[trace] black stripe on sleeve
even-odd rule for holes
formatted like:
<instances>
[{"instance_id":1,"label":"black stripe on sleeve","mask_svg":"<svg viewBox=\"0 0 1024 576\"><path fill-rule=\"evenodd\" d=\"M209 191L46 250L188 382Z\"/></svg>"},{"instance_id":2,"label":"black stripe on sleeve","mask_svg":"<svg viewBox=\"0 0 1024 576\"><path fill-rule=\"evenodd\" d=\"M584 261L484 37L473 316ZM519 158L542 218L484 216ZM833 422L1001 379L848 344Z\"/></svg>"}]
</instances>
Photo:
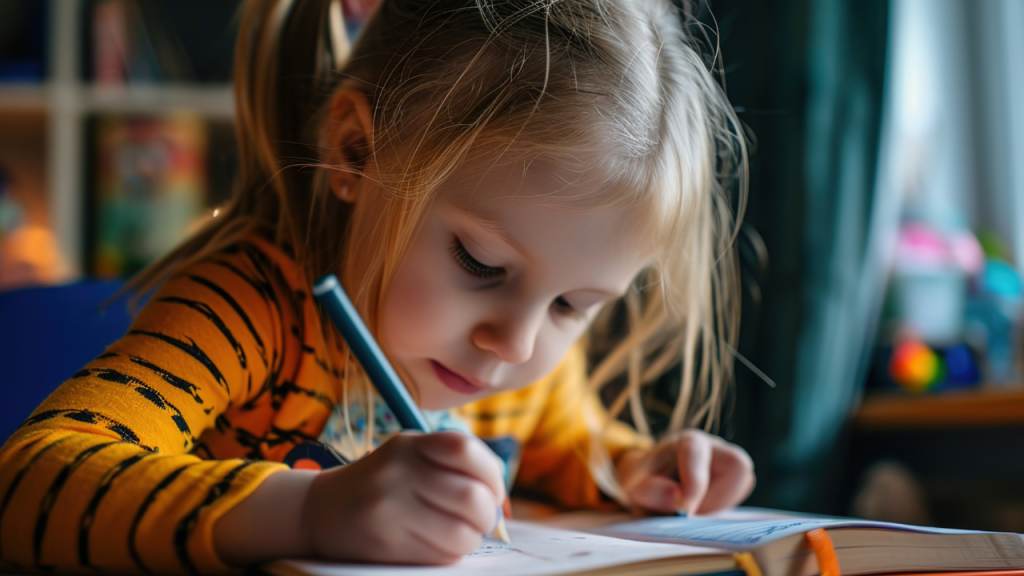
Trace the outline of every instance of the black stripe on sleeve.
<instances>
[{"instance_id":1,"label":"black stripe on sleeve","mask_svg":"<svg viewBox=\"0 0 1024 576\"><path fill-rule=\"evenodd\" d=\"M260 354L266 365L266 352L264 344L250 318L238 302L219 285L203 277L194 275L188 275L189 279L211 290L225 301L236 313L244 322L257 346Z\"/></svg>"},{"instance_id":2,"label":"black stripe on sleeve","mask_svg":"<svg viewBox=\"0 0 1024 576\"><path fill-rule=\"evenodd\" d=\"M8 488L0 505L0 523L12 498L27 471L47 453L51 449L57 446L71 438L71 436L65 436L43 447L31 457L29 461L17 473Z\"/></svg>"},{"instance_id":3,"label":"black stripe on sleeve","mask_svg":"<svg viewBox=\"0 0 1024 576\"><path fill-rule=\"evenodd\" d=\"M271 369L266 376L255 394L249 393L249 399L239 408L243 411L249 411L254 409L265 394L272 391L276 387L279 377L280 364L283 364L283 357L280 357L281 363L278 362L279 358L278 351L273 349L272 354ZM274 404L274 399L272 396L271 403L276 411L279 406ZM251 390L251 381L249 390Z\"/></svg>"},{"instance_id":4,"label":"black stripe on sleeve","mask_svg":"<svg viewBox=\"0 0 1024 576\"><path fill-rule=\"evenodd\" d=\"M301 349L303 353L312 356L316 364L327 374L333 377L338 378L342 377L341 372L326 360L318 356L314 348L302 342L302 338L300 333L296 333L295 336L300 340ZM298 332L297 328L293 327L293 332Z\"/></svg>"},{"instance_id":5,"label":"black stripe on sleeve","mask_svg":"<svg viewBox=\"0 0 1024 576\"><path fill-rule=\"evenodd\" d=\"M241 246L243 253L250 261L256 271L261 275L268 286L272 286L276 282L278 286L287 298L294 311L297 316L301 317L301 303L296 300L288 282L281 270L280 266L276 263L264 252L254 245L249 244Z\"/></svg>"},{"instance_id":6,"label":"black stripe on sleeve","mask_svg":"<svg viewBox=\"0 0 1024 576\"><path fill-rule=\"evenodd\" d=\"M149 336L166 342L187 353L204 366L221 386L230 394L230 387L220 371L215 364L206 354L192 339L188 338L188 342L171 337L161 333L138 330L131 330L128 334Z\"/></svg>"},{"instance_id":7,"label":"black stripe on sleeve","mask_svg":"<svg viewBox=\"0 0 1024 576\"><path fill-rule=\"evenodd\" d=\"M277 304L277 299L272 287L267 280L259 281L249 276L243 272L231 262L222 260L211 260L212 263L227 269L239 277L252 287L266 302L270 303Z\"/></svg>"},{"instance_id":8,"label":"black stripe on sleeve","mask_svg":"<svg viewBox=\"0 0 1024 576\"><path fill-rule=\"evenodd\" d=\"M234 435L236 443L245 449L244 457L255 460L264 458L262 449L261 448L266 439L264 434L255 434L243 428L234 428Z\"/></svg>"},{"instance_id":9,"label":"black stripe on sleeve","mask_svg":"<svg viewBox=\"0 0 1024 576\"><path fill-rule=\"evenodd\" d=\"M136 433L124 424L107 417L85 409L46 410L27 419L22 426L26 427L58 417L63 417L78 422L89 424L100 424L119 435L122 441L132 443L150 451L155 449L141 444Z\"/></svg>"},{"instance_id":10,"label":"black stripe on sleeve","mask_svg":"<svg viewBox=\"0 0 1024 576\"><path fill-rule=\"evenodd\" d=\"M237 476L245 469L256 462L246 461L237 466L229 472L218 482L211 487L205 499L201 502L180 520L174 532L174 546L180 561L187 571L194 574L199 573L188 552L187 545L197 525L199 516L203 510L212 504L226 493Z\"/></svg>"},{"instance_id":11,"label":"black stripe on sleeve","mask_svg":"<svg viewBox=\"0 0 1024 576\"><path fill-rule=\"evenodd\" d=\"M317 440L317 438L305 433L298 429L283 429L272 425L269 433L263 441L270 447L286 443L297 445Z\"/></svg>"},{"instance_id":12,"label":"black stripe on sleeve","mask_svg":"<svg viewBox=\"0 0 1024 576\"><path fill-rule=\"evenodd\" d=\"M225 337L235 352L240 364L244 370L247 366L247 359L243 348L235 338L229 329L223 321L210 306L203 302L177 297L164 297L158 301L184 305L200 313L212 322Z\"/></svg>"},{"instance_id":13,"label":"black stripe on sleeve","mask_svg":"<svg viewBox=\"0 0 1024 576\"><path fill-rule=\"evenodd\" d=\"M272 389L272 404L275 410L279 408L286 396L294 394L304 396L312 399L325 407L329 410L333 410L335 405L331 398L322 392L301 387L290 381L284 381L278 386Z\"/></svg>"},{"instance_id":14,"label":"black stripe on sleeve","mask_svg":"<svg viewBox=\"0 0 1024 576\"><path fill-rule=\"evenodd\" d=\"M206 444L199 440L193 447L191 453L197 456L202 459L207 460L213 460L214 456Z\"/></svg>"},{"instance_id":15,"label":"black stripe on sleeve","mask_svg":"<svg viewBox=\"0 0 1024 576\"><path fill-rule=\"evenodd\" d=\"M179 409L158 391L140 380L112 369L103 368L87 371L94 376L105 381L133 387L134 391L147 400L162 411L171 411L171 419L179 430L185 436L184 445L188 447L193 437L190 427Z\"/></svg>"},{"instance_id":16,"label":"black stripe on sleeve","mask_svg":"<svg viewBox=\"0 0 1024 576\"><path fill-rule=\"evenodd\" d=\"M102 500L109 490L112 484L122 473L135 464L153 453L138 453L122 461L106 472L101 479L99 486L88 504L79 524L78 546L79 550L79 564L84 567L91 567L89 552L89 535L94 522L96 512Z\"/></svg>"},{"instance_id":17,"label":"black stripe on sleeve","mask_svg":"<svg viewBox=\"0 0 1024 576\"><path fill-rule=\"evenodd\" d=\"M152 571L145 565L140 556L136 544L136 537L138 529L142 519L149 508L161 492L167 488L175 479L191 465L189 463L174 470L152 489L138 509L130 527L128 537L129 551L134 561L142 570L148 574L152 574Z\"/></svg>"},{"instance_id":18,"label":"black stripe on sleeve","mask_svg":"<svg viewBox=\"0 0 1024 576\"><path fill-rule=\"evenodd\" d=\"M41 550L48 523L49 516L58 497L71 474L80 467L83 462L90 456L108 447L120 444L120 442L109 442L91 446L80 453L70 462L65 465L51 484L41 502L38 517L33 536L33 553L34 565L41 568L47 568L41 565Z\"/></svg>"},{"instance_id":19,"label":"black stripe on sleeve","mask_svg":"<svg viewBox=\"0 0 1024 576\"><path fill-rule=\"evenodd\" d=\"M149 369L159 375L164 381L178 389L188 393L198 404L203 405L204 401L198 393L198 387L191 383L141 358L133 356L129 359L134 363Z\"/></svg>"}]
</instances>

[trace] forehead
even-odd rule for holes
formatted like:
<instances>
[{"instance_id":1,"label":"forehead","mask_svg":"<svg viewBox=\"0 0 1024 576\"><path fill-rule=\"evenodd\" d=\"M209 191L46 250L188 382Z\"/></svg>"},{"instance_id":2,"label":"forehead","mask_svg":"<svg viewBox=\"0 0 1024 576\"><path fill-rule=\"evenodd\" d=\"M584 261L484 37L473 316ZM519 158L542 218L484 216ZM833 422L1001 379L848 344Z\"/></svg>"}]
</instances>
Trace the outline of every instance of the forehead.
<instances>
[{"instance_id":1,"label":"forehead","mask_svg":"<svg viewBox=\"0 0 1024 576\"><path fill-rule=\"evenodd\" d=\"M537 161L473 166L463 170L439 191L437 200L457 220L502 238L539 266L583 278L620 284L623 280L611 276L627 276L626 284L649 259L653 251L648 234L643 234L647 221L642 210L625 202L607 202L617 193L584 174L558 168L549 163Z\"/></svg>"}]
</instances>

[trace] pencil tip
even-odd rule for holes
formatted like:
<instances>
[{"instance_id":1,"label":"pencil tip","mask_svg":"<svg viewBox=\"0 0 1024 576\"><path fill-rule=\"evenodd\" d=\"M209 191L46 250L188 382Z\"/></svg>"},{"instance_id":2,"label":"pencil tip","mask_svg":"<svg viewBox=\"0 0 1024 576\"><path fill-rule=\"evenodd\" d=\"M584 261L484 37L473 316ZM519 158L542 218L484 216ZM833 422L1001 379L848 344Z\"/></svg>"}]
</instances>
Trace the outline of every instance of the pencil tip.
<instances>
[{"instance_id":1,"label":"pencil tip","mask_svg":"<svg viewBox=\"0 0 1024 576\"><path fill-rule=\"evenodd\" d=\"M511 541L505 524L504 517L499 518L497 525L494 532L497 537L503 542L508 545L511 545Z\"/></svg>"}]
</instances>

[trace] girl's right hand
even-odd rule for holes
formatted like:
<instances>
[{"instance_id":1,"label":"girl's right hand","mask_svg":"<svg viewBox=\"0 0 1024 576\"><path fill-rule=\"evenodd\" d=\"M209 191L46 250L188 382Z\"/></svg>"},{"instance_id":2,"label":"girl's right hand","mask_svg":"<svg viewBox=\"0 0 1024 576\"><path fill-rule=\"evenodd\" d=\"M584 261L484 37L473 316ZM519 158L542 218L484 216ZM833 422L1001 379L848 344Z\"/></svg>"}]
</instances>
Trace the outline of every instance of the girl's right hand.
<instances>
[{"instance_id":1,"label":"girl's right hand","mask_svg":"<svg viewBox=\"0 0 1024 576\"><path fill-rule=\"evenodd\" d=\"M310 485L303 504L303 528L309 551L317 558L354 561L420 564L449 564L480 547L483 536L495 527L497 510L506 497L500 466L494 453L478 438L456 432L439 432L431 434L398 434L366 457L349 465L319 473Z\"/></svg>"}]
</instances>

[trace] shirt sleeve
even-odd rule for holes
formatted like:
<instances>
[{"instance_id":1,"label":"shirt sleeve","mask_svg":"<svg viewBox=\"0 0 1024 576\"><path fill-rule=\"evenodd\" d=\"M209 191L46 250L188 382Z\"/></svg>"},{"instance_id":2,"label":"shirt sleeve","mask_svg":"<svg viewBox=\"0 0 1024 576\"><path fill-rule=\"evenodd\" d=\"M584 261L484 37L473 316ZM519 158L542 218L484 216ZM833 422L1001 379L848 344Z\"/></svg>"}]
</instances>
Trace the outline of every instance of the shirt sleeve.
<instances>
[{"instance_id":1,"label":"shirt sleeve","mask_svg":"<svg viewBox=\"0 0 1024 576\"><path fill-rule=\"evenodd\" d=\"M592 451L603 450L613 461L629 448L650 449L653 442L624 423L611 419L596 394L587 390L587 382L585 352L581 344L573 347L561 365L549 377L549 393L536 428L524 447L520 467L516 481L518 485L550 495L561 505L574 508L606 508L615 506L602 493L591 472L590 463L597 455Z\"/></svg>"},{"instance_id":2,"label":"shirt sleeve","mask_svg":"<svg viewBox=\"0 0 1024 576\"><path fill-rule=\"evenodd\" d=\"M279 464L241 459L203 460L193 453L202 432L222 424L223 415L230 407L250 404L267 392L283 342L284 299L251 259L224 253L209 257L168 280L135 319L128 333L57 389L0 449L0 569L18 571L177 573L230 571L213 549L212 526L223 513L246 496L268 475L284 467Z\"/></svg>"}]
</instances>

